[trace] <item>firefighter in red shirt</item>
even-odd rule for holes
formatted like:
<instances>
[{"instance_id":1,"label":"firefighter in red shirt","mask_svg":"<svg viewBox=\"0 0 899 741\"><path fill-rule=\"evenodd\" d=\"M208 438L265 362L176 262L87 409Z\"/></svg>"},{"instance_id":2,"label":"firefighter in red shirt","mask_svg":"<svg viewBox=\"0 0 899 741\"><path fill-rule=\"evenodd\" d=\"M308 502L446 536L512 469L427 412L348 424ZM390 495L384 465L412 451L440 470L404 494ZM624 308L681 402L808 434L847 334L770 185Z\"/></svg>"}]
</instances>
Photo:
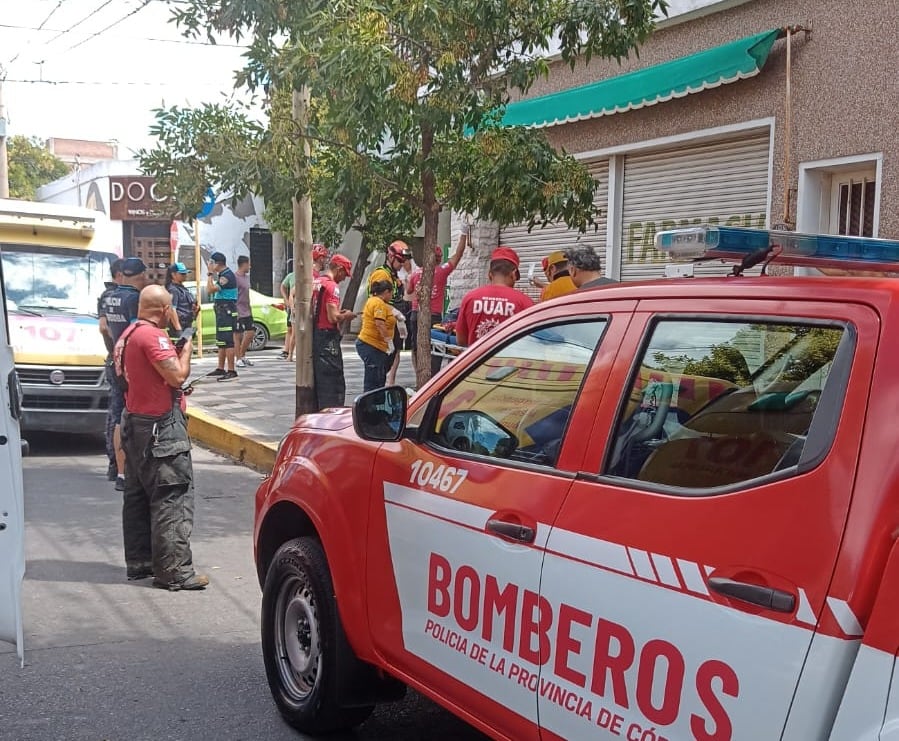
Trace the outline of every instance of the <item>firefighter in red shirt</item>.
<instances>
[{"instance_id":1,"label":"firefighter in red shirt","mask_svg":"<svg viewBox=\"0 0 899 741\"><path fill-rule=\"evenodd\" d=\"M123 496L123 530L126 567L128 580L154 576L154 586L173 591L203 589L208 583L208 577L195 573L189 541L193 525L194 497L192 478L191 444L183 410L184 400L180 388L189 375L192 344L189 338L178 350L165 330L174 315L171 296L162 285L149 285L140 294L137 320L123 332L114 349L115 370L125 393L125 409L122 420L122 442L126 455L125 482Z\"/></svg>"},{"instance_id":2,"label":"firefighter in red shirt","mask_svg":"<svg viewBox=\"0 0 899 741\"><path fill-rule=\"evenodd\" d=\"M340 407L345 405L345 381L339 322L354 319L355 315L351 310L340 310L340 292L337 285L352 274L352 264L345 255L336 254L331 257L327 268L320 272L314 282L311 313L314 323L312 342L314 385L318 410L330 407Z\"/></svg>"},{"instance_id":3,"label":"firefighter in red shirt","mask_svg":"<svg viewBox=\"0 0 899 741\"><path fill-rule=\"evenodd\" d=\"M455 328L458 344L465 347L485 335L508 318L533 305L533 301L527 296L513 287L519 278L519 257L513 249L501 246L492 252L488 277L488 284L468 292L463 298Z\"/></svg>"}]
</instances>

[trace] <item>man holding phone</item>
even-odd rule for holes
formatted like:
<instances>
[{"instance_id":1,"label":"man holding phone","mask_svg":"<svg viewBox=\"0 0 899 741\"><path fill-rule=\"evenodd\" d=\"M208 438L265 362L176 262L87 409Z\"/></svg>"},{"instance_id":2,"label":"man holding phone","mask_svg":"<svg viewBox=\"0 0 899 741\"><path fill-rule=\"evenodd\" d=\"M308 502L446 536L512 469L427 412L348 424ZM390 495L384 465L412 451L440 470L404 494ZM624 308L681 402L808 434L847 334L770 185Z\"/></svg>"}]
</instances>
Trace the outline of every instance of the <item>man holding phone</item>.
<instances>
[{"instance_id":1,"label":"man holding phone","mask_svg":"<svg viewBox=\"0 0 899 741\"><path fill-rule=\"evenodd\" d=\"M188 327L181 330L176 340L175 345L176 351L180 352L190 339L191 342L196 332L196 327Z\"/></svg>"},{"instance_id":2,"label":"man holding phone","mask_svg":"<svg viewBox=\"0 0 899 741\"><path fill-rule=\"evenodd\" d=\"M180 349L176 349L166 331L175 314L171 297L163 286L150 285L140 293L138 320L123 332L114 349L115 369L124 389L125 405L122 420L122 441L126 452L125 483L123 497L123 533L127 579L132 580L154 577L153 585L171 591L204 589L209 579L194 570L190 545L194 510L194 498L191 447L184 412L185 402L180 388L190 373L192 345L188 330Z\"/></svg>"}]
</instances>

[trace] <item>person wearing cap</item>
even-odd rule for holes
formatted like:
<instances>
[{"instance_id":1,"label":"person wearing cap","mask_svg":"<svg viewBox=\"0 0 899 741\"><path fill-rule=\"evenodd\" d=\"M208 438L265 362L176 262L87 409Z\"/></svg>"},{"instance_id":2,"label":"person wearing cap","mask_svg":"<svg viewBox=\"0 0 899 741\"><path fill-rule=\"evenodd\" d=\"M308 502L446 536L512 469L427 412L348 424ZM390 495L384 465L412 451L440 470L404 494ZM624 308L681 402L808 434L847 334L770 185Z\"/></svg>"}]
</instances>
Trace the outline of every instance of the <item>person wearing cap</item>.
<instances>
[{"instance_id":1,"label":"person wearing cap","mask_svg":"<svg viewBox=\"0 0 899 741\"><path fill-rule=\"evenodd\" d=\"M246 357L246 353L253 339L255 332L250 299L250 273L251 267L250 258L245 255L239 255L237 261L237 270L234 274L238 284L236 305L237 309L237 319L235 327L235 366L240 367L250 367L254 364Z\"/></svg>"},{"instance_id":2,"label":"person wearing cap","mask_svg":"<svg viewBox=\"0 0 899 741\"><path fill-rule=\"evenodd\" d=\"M549 300L575 291L576 287L571 278L569 272L568 259L563 251L554 251L546 257L548 275L550 282L543 290L541 296L541 301Z\"/></svg>"},{"instance_id":3,"label":"person wearing cap","mask_svg":"<svg viewBox=\"0 0 899 741\"><path fill-rule=\"evenodd\" d=\"M234 338L237 316L237 280L233 271L227 267L225 254L215 251L210 257L207 276L207 292L212 298L216 324L216 343L218 350L218 361L217 368L209 374L221 381L236 379L238 375L235 369L235 346Z\"/></svg>"},{"instance_id":4,"label":"person wearing cap","mask_svg":"<svg viewBox=\"0 0 899 741\"><path fill-rule=\"evenodd\" d=\"M174 337L182 330L192 326L200 307L193 293L183 285L189 272L184 263L176 261L167 267L165 279L165 287L171 296L173 305L176 315L170 325L169 334Z\"/></svg>"},{"instance_id":5,"label":"person wearing cap","mask_svg":"<svg viewBox=\"0 0 899 741\"><path fill-rule=\"evenodd\" d=\"M104 282L105 287L98 299L97 306L97 312L99 329L107 350L106 364L106 378L113 378L112 355L114 344L108 330L106 315L106 299L117 288L122 278L121 272L123 260L117 259L110 264L111 281ZM118 474L115 451L114 432L116 420L108 412L106 421L105 438L105 446L108 458L107 475L107 480L115 482Z\"/></svg>"},{"instance_id":6,"label":"person wearing cap","mask_svg":"<svg viewBox=\"0 0 899 741\"><path fill-rule=\"evenodd\" d=\"M429 327L442 321L448 277L454 271L461 259L470 237L470 224L464 223L462 228L455 252L447 260L443 262L443 249L438 246L434 247L436 262L431 290L429 313L424 314L428 317ZM421 316L419 290L422 274L422 267L417 267L406 281L405 295L412 305L409 324L412 355L415 360L417 352L417 326ZM431 374L436 374L440 369L443 358L431 354Z\"/></svg>"},{"instance_id":7,"label":"person wearing cap","mask_svg":"<svg viewBox=\"0 0 899 741\"><path fill-rule=\"evenodd\" d=\"M285 303L287 315L287 332L285 338L285 344L279 356L291 363L294 359L295 339L293 327L293 312L295 304L295 274L293 270L293 260L288 260L288 272L282 281L280 291ZM314 243L311 250L312 262L312 277L314 281L324 269L327 263L328 253L326 245L319 243Z\"/></svg>"},{"instance_id":8,"label":"person wearing cap","mask_svg":"<svg viewBox=\"0 0 899 741\"><path fill-rule=\"evenodd\" d=\"M352 319L356 316L351 310L341 310L339 284L352 273L352 265L348 257L335 253L326 268L320 272L313 284L311 307L311 315L313 319L312 352L313 372L317 409L344 406L346 389L339 323Z\"/></svg>"},{"instance_id":9,"label":"person wearing cap","mask_svg":"<svg viewBox=\"0 0 899 741\"><path fill-rule=\"evenodd\" d=\"M600 256L591 248L579 248L567 251L566 255L568 259L570 275L578 291L613 284L617 281L602 276Z\"/></svg>"},{"instance_id":10,"label":"person wearing cap","mask_svg":"<svg viewBox=\"0 0 899 741\"><path fill-rule=\"evenodd\" d=\"M513 287L519 278L519 257L513 249L500 245L491 255L488 277L488 284L469 291L462 299L455 328L458 345L466 346L486 335L510 317L532 306L534 301Z\"/></svg>"},{"instance_id":11,"label":"person wearing cap","mask_svg":"<svg viewBox=\"0 0 899 741\"><path fill-rule=\"evenodd\" d=\"M313 280L319 276L327 267L329 259L329 253L325 244L321 243L314 243L312 246L312 272Z\"/></svg>"},{"instance_id":12,"label":"person wearing cap","mask_svg":"<svg viewBox=\"0 0 899 741\"><path fill-rule=\"evenodd\" d=\"M364 306L362 314L362 324L355 344L357 352L363 362L364 371L363 380L363 393L386 385L387 375L394 350L396 315L390 301L395 292L393 282L388 280L378 280L369 286L370 295Z\"/></svg>"},{"instance_id":13,"label":"person wearing cap","mask_svg":"<svg viewBox=\"0 0 899 741\"><path fill-rule=\"evenodd\" d=\"M140 258L130 257L123 260L121 264L121 273L117 287L108 294L104 302L105 327L113 346L128 326L137 320L140 292L147 283L146 266ZM110 373L110 393L108 411L108 422L113 428L113 443L116 461L115 490L124 491L125 457L121 442L121 417L125 406L124 391L118 384L115 374Z\"/></svg>"},{"instance_id":14,"label":"person wearing cap","mask_svg":"<svg viewBox=\"0 0 899 741\"><path fill-rule=\"evenodd\" d=\"M393 287L393 291L389 300L390 305L396 309L395 318L402 315L402 309L404 301L404 288L403 281L400 277L400 270L411 268L412 254L407 244L401 240L394 240L388 247L385 254L385 262L371 273L368 280L368 290L369 296L374 295L372 289L375 283L390 282ZM393 346L389 363L387 377L388 385L392 384L395 378L399 362L399 352L405 335L401 336L400 322L394 321L394 328Z\"/></svg>"}]
</instances>

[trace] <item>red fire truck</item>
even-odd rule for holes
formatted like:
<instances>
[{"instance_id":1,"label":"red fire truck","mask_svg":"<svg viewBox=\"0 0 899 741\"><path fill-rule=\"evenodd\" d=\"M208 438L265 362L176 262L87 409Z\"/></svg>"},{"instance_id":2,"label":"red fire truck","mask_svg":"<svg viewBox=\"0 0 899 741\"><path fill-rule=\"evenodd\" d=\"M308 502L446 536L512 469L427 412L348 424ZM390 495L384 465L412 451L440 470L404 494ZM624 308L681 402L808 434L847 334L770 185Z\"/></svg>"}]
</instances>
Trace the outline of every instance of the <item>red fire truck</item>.
<instances>
[{"instance_id":1,"label":"red fire truck","mask_svg":"<svg viewBox=\"0 0 899 741\"><path fill-rule=\"evenodd\" d=\"M891 433L899 405L899 280L899 242L710 227L659 233L657 244L675 259L732 261L731 277L665 280L580 291L517 315L465 351L412 398L398 386L365 393L351 408L302 417L281 444L277 462L256 495L255 556L261 585L263 648L269 684L279 710L291 725L313 734L363 723L374 706L413 686L495 739L889 739L899 734L899 687L893 687L899 639L899 463ZM810 267L841 275L769 276L770 264Z\"/></svg>"}]
</instances>

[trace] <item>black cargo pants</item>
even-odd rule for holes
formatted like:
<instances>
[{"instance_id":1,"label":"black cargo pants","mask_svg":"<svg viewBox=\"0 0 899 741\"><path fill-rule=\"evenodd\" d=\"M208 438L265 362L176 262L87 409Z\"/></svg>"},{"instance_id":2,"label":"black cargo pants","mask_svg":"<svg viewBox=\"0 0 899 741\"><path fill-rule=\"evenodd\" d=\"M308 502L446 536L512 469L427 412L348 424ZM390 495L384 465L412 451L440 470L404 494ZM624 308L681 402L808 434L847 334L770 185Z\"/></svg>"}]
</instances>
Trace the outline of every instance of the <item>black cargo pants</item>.
<instances>
[{"instance_id":1,"label":"black cargo pants","mask_svg":"<svg viewBox=\"0 0 899 741\"><path fill-rule=\"evenodd\" d=\"M180 583L194 574L190 544L194 512L194 493L192 477L191 443L187 432L186 419L180 408L175 407L170 413L161 417L152 417L124 412L122 420L122 441L126 456L125 485L123 495L123 526L125 561L129 572L152 566L156 580L167 583Z\"/></svg>"},{"instance_id":2,"label":"black cargo pants","mask_svg":"<svg viewBox=\"0 0 899 741\"><path fill-rule=\"evenodd\" d=\"M344 369L341 346L341 336L338 330L325 330L317 328L313 332L313 367L314 381L318 410L330 407L340 407L345 405L345 382Z\"/></svg>"}]
</instances>

